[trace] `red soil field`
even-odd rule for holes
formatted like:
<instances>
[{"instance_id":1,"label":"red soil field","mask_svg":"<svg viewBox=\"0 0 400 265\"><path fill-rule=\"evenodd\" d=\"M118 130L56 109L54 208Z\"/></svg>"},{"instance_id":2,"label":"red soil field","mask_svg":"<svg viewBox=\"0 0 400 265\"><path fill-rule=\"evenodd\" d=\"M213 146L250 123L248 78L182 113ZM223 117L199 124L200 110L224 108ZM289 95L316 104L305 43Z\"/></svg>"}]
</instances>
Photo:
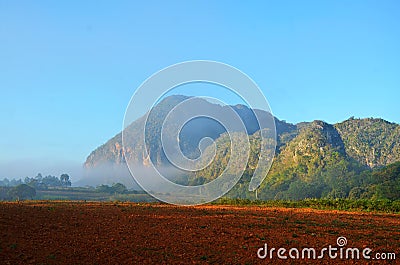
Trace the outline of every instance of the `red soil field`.
<instances>
[{"instance_id":1,"label":"red soil field","mask_svg":"<svg viewBox=\"0 0 400 265\"><path fill-rule=\"evenodd\" d=\"M191 207L182 207L160 204L61 202L33 202L0 203L0 264L277 264L400 264L400 215L388 214L277 208L249 206L240 207L211 205ZM360 260L340 258L330 259L327 251L322 259L301 259L302 248L315 248L318 256L322 248L337 247L337 239L340 235L347 238L347 244L341 248L360 248ZM276 248L272 258L259 259L256 252L266 244L269 248ZM377 254L396 253L396 260L379 261L371 259ZM290 259L288 252L292 247L300 250L300 259ZM285 248L287 260L279 259L276 252L278 248ZM371 248L370 261L363 258L361 252L365 248Z\"/></svg>"}]
</instances>

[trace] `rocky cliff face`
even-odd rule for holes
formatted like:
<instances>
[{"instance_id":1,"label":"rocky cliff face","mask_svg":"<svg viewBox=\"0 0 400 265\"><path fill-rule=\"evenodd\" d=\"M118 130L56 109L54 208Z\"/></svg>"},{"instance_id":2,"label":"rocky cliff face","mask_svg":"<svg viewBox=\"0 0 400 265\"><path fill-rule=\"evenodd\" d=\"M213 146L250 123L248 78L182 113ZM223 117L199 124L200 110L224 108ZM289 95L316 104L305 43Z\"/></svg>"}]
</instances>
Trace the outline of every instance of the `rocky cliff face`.
<instances>
[{"instance_id":1,"label":"rocky cliff face","mask_svg":"<svg viewBox=\"0 0 400 265\"><path fill-rule=\"evenodd\" d=\"M118 134L92 152L87 158L84 164L85 168L94 168L103 164L125 164L127 160L146 166L151 160L153 164L160 166L164 166L169 164L161 144L161 127L168 113L178 104L189 98L185 96L171 96L166 98L153 108L149 114L146 126L146 139L143 139L143 133L141 130L145 121L144 117L137 120L125 129L125 135L128 139L129 144L123 148L122 143L122 133ZM184 155L194 158L200 155L198 145L201 139L205 137L216 139L227 130L219 123L209 118L201 117L189 121L182 129L179 140L180 147ZM248 134L252 134L260 129L256 118L252 110L242 105L231 106L243 120ZM211 103L203 99L199 99L191 102L191 110L198 108L201 109L212 109L213 112L220 113L228 112L226 107ZM145 156L145 145L149 151L149 156ZM266 112L257 110L262 115L267 115ZM278 120L279 128L284 127ZM281 129L286 131L289 129Z\"/></svg>"}]
</instances>

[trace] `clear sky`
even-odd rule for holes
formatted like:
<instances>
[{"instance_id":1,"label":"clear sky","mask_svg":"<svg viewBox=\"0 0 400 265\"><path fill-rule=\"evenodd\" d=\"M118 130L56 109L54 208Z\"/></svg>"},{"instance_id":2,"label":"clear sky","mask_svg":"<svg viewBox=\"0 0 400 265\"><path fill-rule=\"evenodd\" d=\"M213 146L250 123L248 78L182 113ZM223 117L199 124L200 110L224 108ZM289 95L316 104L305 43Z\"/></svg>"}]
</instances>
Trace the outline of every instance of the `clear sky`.
<instances>
[{"instance_id":1,"label":"clear sky","mask_svg":"<svg viewBox=\"0 0 400 265\"><path fill-rule=\"evenodd\" d=\"M220 61L241 69L258 84L266 96L276 117L293 123L321 119L331 123L339 122L350 117L380 117L399 124L400 70L400 1L345 1L108 1L0 1L0 132L0 178L5 177L11 168L21 168L22 162L32 176L39 170L63 164L82 164L89 153L121 130L124 112L131 96L137 87L153 73L172 64L188 60L202 59Z\"/></svg>"}]
</instances>

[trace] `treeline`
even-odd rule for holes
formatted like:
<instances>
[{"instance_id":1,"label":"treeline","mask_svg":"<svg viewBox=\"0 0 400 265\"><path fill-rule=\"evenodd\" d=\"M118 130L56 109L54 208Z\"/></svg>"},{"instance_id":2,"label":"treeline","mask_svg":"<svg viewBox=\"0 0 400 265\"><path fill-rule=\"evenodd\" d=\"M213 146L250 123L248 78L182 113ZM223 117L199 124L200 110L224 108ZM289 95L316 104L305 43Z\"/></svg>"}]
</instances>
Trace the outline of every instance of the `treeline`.
<instances>
[{"instance_id":1,"label":"treeline","mask_svg":"<svg viewBox=\"0 0 400 265\"><path fill-rule=\"evenodd\" d=\"M0 181L0 200L16 200L33 199L36 195L38 190L44 190L58 188L63 188L70 187L72 183L68 174L63 174L58 178L54 176L50 175L43 177L40 172L35 178L26 177L23 182L21 179L15 180L16 179L10 180L6 178Z\"/></svg>"},{"instance_id":2,"label":"treeline","mask_svg":"<svg viewBox=\"0 0 400 265\"><path fill-rule=\"evenodd\" d=\"M124 184L119 183L115 183L111 186L104 184L100 185L95 188L95 191L100 193L117 194L125 194L129 193L128 189L127 188Z\"/></svg>"},{"instance_id":3,"label":"treeline","mask_svg":"<svg viewBox=\"0 0 400 265\"><path fill-rule=\"evenodd\" d=\"M341 160L324 168L324 170L313 174L306 178L299 177L301 168L291 168L279 173L272 174L265 179L258 191L258 199L265 201L276 200L300 200L313 198L322 199L339 199L362 200L388 200L393 201L400 200L400 161L387 166L373 170L363 170L351 163ZM248 191L248 185L251 174L246 176L226 195L231 198L252 199L256 199L254 192Z\"/></svg>"},{"instance_id":4,"label":"treeline","mask_svg":"<svg viewBox=\"0 0 400 265\"><path fill-rule=\"evenodd\" d=\"M395 213L400 213L400 200L376 199L359 199L355 200L351 199L314 199L292 200L278 200L266 201L232 198L223 197L213 202L212 204L223 205L255 206L273 207L294 208L310 208L324 210L333 210L356 211L376 212Z\"/></svg>"},{"instance_id":5,"label":"treeline","mask_svg":"<svg viewBox=\"0 0 400 265\"><path fill-rule=\"evenodd\" d=\"M20 184L14 187L0 186L0 200L10 201L11 200L18 200L33 199L36 195L36 189L26 184Z\"/></svg>"},{"instance_id":6,"label":"treeline","mask_svg":"<svg viewBox=\"0 0 400 265\"><path fill-rule=\"evenodd\" d=\"M0 181L0 200L6 201L32 199L76 199L103 200L107 198L111 199L116 196L127 196L128 199L134 195L142 195L143 192L139 191L134 191L128 190L126 186L120 183L115 183L110 186L105 184L94 187L71 187L72 183L68 174L62 174L58 177L52 175L44 176L40 173L34 177L26 177L24 180L20 179L15 179L9 180L6 178Z\"/></svg>"},{"instance_id":7,"label":"treeline","mask_svg":"<svg viewBox=\"0 0 400 265\"><path fill-rule=\"evenodd\" d=\"M12 187L24 184L28 185L37 190L44 190L49 188L64 187L70 187L71 185L70 176L67 174L63 174L58 178L55 176L50 175L43 177L41 173L40 173L35 177L26 177L24 180L20 179L14 179L10 180L6 178L2 180L0 180L0 186L5 187Z\"/></svg>"}]
</instances>

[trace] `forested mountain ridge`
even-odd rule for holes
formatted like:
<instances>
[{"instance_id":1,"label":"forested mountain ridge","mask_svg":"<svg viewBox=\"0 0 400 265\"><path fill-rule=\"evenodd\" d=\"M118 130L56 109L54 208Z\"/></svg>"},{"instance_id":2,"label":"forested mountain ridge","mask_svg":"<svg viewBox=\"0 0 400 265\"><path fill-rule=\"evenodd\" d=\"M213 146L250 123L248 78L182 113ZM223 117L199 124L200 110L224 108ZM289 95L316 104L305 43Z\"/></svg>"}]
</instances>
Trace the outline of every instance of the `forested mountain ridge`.
<instances>
[{"instance_id":1,"label":"forested mountain ridge","mask_svg":"<svg viewBox=\"0 0 400 265\"><path fill-rule=\"evenodd\" d=\"M291 124L275 118L277 142L274 162L270 171L259 189L260 199L299 199L311 197L320 197L341 198L345 197L360 198L382 198L400 196L400 187L398 178L384 175L388 172L398 172L389 168L399 166L393 163L400 161L400 125L380 119L369 118L363 119L351 118L345 121L333 125L322 121L304 122L296 124ZM191 125L193 129L187 128L185 132L181 134L181 149L189 156L196 156L198 142L203 136L208 136L214 139L218 148L214 161L205 169L194 174L188 174L180 180L180 184L198 185L218 177L224 169L230 156L230 142L223 129L216 124L206 120L199 120ZM252 111L244 106L238 105L233 107L245 121L250 141L250 156L244 176L230 193L231 196L244 198L254 196L247 190L250 178L258 160L258 153L261 136L256 125ZM166 159L157 136L161 122L169 110L187 97L183 96L173 96L165 99L156 106L154 118L149 123L154 133L146 142L150 148L151 159L153 163L161 165L165 163ZM120 133L102 146L92 152L85 163L86 167L91 168L106 162L114 164L125 164ZM127 158L145 164L147 159L143 155L143 141L135 130L143 120L139 119L130 126L130 137L137 139L132 146L128 146L125 152ZM200 102L208 107L221 108L221 106L207 102ZM240 137L239 133L234 137Z\"/></svg>"},{"instance_id":2,"label":"forested mountain ridge","mask_svg":"<svg viewBox=\"0 0 400 265\"><path fill-rule=\"evenodd\" d=\"M395 197L400 199L400 175L387 176L387 172L397 172L396 170L387 170L397 164L373 165L364 163L371 153L367 152L354 158L345 151L353 146L343 141L341 132L336 129L336 125L331 125L322 121L315 121L308 123L302 123L297 127L296 133L288 132L293 138L280 146L271 169L259 189L259 199L295 199L328 197L329 198L369 198L373 197L380 198ZM212 180L220 174L225 167L230 155L229 139L221 137L216 143L220 148L216 155L216 161L207 168L198 172L189 179L189 184L200 184ZM372 122L376 125L371 129L360 130L358 139L373 138L377 130L385 130L390 137L388 139L383 137L381 141L390 140L381 146L381 152L391 154L396 151L400 137L393 137L398 131L399 126L380 119L365 119L368 123ZM257 161L257 148L251 148L249 163L244 176L231 192L229 196L246 198L254 196L246 190ZM256 134L250 136L250 142L257 146L260 135ZM350 121L363 123L363 119L351 119ZM373 156L376 161L385 161L380 157ZM278 143L280 137L288 133L278 134ZM366 146L362 143L357 143L357 146ZM397 153L389 157L396 157ZM381 174L375 172L386 172Z\"/></svg>"}]
</instances>

